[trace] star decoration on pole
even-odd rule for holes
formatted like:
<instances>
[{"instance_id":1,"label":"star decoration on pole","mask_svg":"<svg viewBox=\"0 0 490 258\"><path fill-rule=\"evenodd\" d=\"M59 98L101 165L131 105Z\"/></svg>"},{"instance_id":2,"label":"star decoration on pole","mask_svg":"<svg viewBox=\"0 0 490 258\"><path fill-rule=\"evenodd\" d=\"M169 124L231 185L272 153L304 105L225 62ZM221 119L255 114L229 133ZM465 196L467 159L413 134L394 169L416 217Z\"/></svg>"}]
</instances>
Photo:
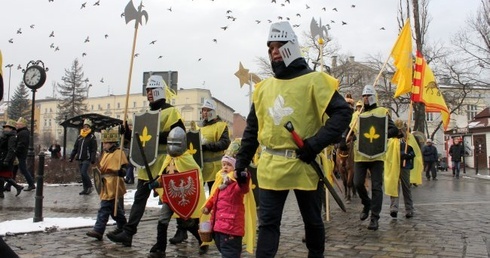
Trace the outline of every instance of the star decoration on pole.
<instances>
[{"instance_id":1,"label":"star decoration on pole","mask_svg":"<svg viewBox=\"0 0 490 258\"><path fill-rule=\"evenodd\" d=\"M238 77L240 82L240 87L243 87L244 84L249 84L249 69L245 69L242 64L243 63L239 62L239 69L234 75Z\"/></svg>"}]
</instances>

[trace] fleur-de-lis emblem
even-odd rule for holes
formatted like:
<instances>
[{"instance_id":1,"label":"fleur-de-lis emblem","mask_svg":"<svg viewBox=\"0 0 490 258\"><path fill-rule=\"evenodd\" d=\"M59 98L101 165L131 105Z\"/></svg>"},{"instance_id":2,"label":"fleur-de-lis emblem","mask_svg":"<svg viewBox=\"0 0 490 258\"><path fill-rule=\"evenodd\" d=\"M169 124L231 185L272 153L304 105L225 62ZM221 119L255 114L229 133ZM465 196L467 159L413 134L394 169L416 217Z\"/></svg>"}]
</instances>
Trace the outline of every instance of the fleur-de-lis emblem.
<instances>
[{"instance_id":1,"label":"fleur-de-lis emblem","mask_svg":"<svg viewBox=\"0 0 490 258\"><path fill-rule=\"evenodd\" d=\"M365 135L363 136L370 140L370 143L374 142L372 141L379 138L380 136L380 135L376 133L376 130L374 126L371 126L368 133L364 133L363 135Z\"/></svg>"},{"instance_id":2,"label":"fleur-de-lis emblem","mask_svg":"<svg viewBox=\"0 0 490 258\"><path fill-rule=\"evenodd\" d=\"M143 129L142 134L138 137L140 137L140 141L142 142L142 146L145 147L146 142L150 141L152 137L152 135L148 134L148 128L145 126Z\"/></svg>"},{"instance_id":3,"label":"fleur-de-lis emblem","mask_svg":"<svg viewBox=\"0 0 490 258\"><path fill-rule=\"evenodd\" d=\"M194 155L197 151L198 150L194 148L193 143L190 143L188 149L190 154Z\"/></svg>"}]
</instances>

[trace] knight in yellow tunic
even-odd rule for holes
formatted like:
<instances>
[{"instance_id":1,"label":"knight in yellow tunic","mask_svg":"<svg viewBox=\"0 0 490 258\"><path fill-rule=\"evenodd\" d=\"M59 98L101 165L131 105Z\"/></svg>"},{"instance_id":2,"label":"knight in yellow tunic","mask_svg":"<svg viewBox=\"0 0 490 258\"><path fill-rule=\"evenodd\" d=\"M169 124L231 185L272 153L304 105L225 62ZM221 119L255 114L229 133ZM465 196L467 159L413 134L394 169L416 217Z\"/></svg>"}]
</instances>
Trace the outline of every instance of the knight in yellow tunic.
<instances>
[{"instance_id":1,"label":"knight in yellow tunic","mask_svg":"<svg viewBox=\"0 0 490 258\"><path fill-rule=\"evenodd\" d=\"M147 98L149 102L150 110L155 111L160 110L160 120L158 150L156 161L150 167L152 179L157 177L160 170L166 157L167 137L171 129L179 127L185 130L185 127L178 110L173 106L166 102L165 88L167 87L162 77L157 75L153 75L149 77L146 89ZM138 178L137 183L137 189L135 193L128 222L124 227L122 232L116 235L108 235L109 239L114 242L121 243L126 246L132 246L132 236L137 233L137 227L141 219L144 214L147 201L152 191L148 187L148 183L150 179L144 168L139 168L137 171ZM125 138L129 139L132 133L128 130L125 134Z\"/></svg>"},{"instance_id":2,"label":"knight in yellow tunic","mask_svg":"<svg viewBox=\"0 0 490 258\"><path fill-rule=\"evenodd\" d=\"M99 170L101 175L100 206L98 213L96 222L93 229L86 233L88 236L96 238L101 241L110 215L116 222L117 228L107 235L111 235L121 232L123 227L127 222L125 215L123 198L126 191L124 181L124 177L128 161L124 152L118 147L118 143L119 134L117 130L108 130L102 132L102 137L103 154L99 164ZM116 197L118 198L117 207L117 213L113 214Z\"/></svg>"},{"instance_id":3,"label":"knight in yellow tunic","mask_svg":"<svg viewBox=\"0 0 490 258\"><path fill-rule=\"evenodd\" d=\"M369 216L369 212L371 212L371 218L368 227L369 230L377 230L379 226L378 222L382 206L383 196L383 180L384 162L386 146L386 137L375 137L370 135L375 134L375 125L366 120L367 126L363 125L362 128L369 128L369 133L364 131L360 131L361 125L360 118L366 118L373 116L383 118L387 118L387 137L390 138L398 136L398 130L391 119L386 108L378 106L376 92L372 85L366 85L363 90L362 95L364 103L364 108L363 112L359 114L355 129L356 136L354 158L354 185L363 205L363 208L360 214L360 220L366 220ZM380 152L377 155L369 156L359 151L361 141L360 137L366 138L371 137L372 141L367 141L378 147L382 147ZM370 171L371 177L371 199L368 194L365 183L367 171ZM367 148L372 146L362 146ZM381 126L386 126L386 123Z\"/></svg>"},{"instance_id":4,"label":"knight in yellow tunic","mask_svg":"<svg viewBox=\"0 0 490 258\"><path fill-rule=\"evenodd\" d=\"M246 180L243 171L247 168L255 154L259 143L263 148L257 167L260 209L259 218L260 223L258 235L256 257L275 257L279 244L281 219L286 198L290 190L294 190L305 227L305 239L309 257L324 257L325 241L325 229L321 214L321 184L319 188L319 177L309 163L319 161L319 154L325 147L338 141L351 120L352 110L346 101L337 91L338 81L326 73L312 71L301 54L297 38L288 21L271 24L267 45L274 76L258 83L253 94L253 101L241 143L241 147L237 155L236 170L238 182ZM304 140L304 146L300 149L284 126L288 121L292 122L298 135Z\"/></svg>"}]
</instances>

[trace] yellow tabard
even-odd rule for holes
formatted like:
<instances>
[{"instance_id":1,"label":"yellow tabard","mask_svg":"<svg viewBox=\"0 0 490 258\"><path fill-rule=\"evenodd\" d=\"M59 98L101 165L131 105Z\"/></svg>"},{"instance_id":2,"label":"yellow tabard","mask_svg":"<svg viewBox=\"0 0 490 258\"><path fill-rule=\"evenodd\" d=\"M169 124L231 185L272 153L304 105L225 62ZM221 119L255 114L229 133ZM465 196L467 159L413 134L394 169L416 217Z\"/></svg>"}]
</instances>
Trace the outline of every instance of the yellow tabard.
<instances>
[{"instance_id":1,"label":"yellow tabard","mask_svg":"<svg viewBox=\"0 0 490 258\"><path fill-rule=\"evenodd\" d=\"M294 150L298 148L289 132L285 129L284 124L290 120L294 126L295 130L302 139L308 138L315 135L328 118L324 113L337 87L339 81L325 73L313 72L288 80L282 80L274 78L267 79L257 84L253 96L253 101L258 121L258 142L266 148L276 150ZM266 151L262 151L261 156L258 162L257 171L258 184L261 188L275 190L285 190L289 189L312 190L317 188L319 178L311 166L296 158L289 158L278 155L273 155Z\"/></svg>"},{"instance_id":2,"label":"yellow tabard","mask_svg":"<svg viewBox=\"0 0 490 258\"><path fill-rule=\"evenodd\" d=\"M173 162L174 170L181 172L184 172L196 169L199 171L199 176L200 184L197 184L197 187L199 187L199 200L195 210L191 216L191 218L199 218L202 214L200 209L204 204L206 200L201 173L199 165L197 164L192 155L187 150L183 155L176 157L172 158L170 155L166 155L161 168L158 172L158 174L160 177L163 173L168 173L166 170L169 166L172 160ZM159 187L161 188L156 188L157 193L158 193L161 199L163 195L163 188ZM159 180L160 185L162 185L162 181L161 176Z\"/></svg>"},{"instance_id":3,"label":"yellow tabard","mask_svg":"<svg viewBox=\"0 0 490 258\"><path fill-rule=\"evenodd\" d=\"M172 107L161 110L160 121L160 132L170 132L170 127L181 119L181 115L175 107ZM151 174L154 179L157 175L161 168L166 155L166 144L158 144L158 152L156 161L150 166ZM138 180L149 180L148 175L144 168L138 168Z\"/></svg>"},{"instance_id":4,"label":"yellow tabard","mask_svg":"<svg viewBox=\"0 0 490 258\"><path fill-rule=\"evenodd\" d=\"M206 182L214 181L216 173L222 168L221 163L221 159L224 154L224 151L215 152L209 151L203 151L203 159L204 163L202 173L203 178L205 183ZM220 121L213 124L204 126L200 128L201 132L202 139L206 142L210 143L219 141L227 125L225 122Z\"/></svg>"},{"instance_id":5,"label":"yellow tabard","mask_svg":"<svg viewBox=\"0 0 490 258\"><path fill-rule=\"evenodd\" d=\"M362 155L357 151L358 149L358 145L359 141L357 140L355 141L354 160L356 162L362 162L379 161L383 161L385 158L385 153L381 155L371 159ZM380 117L388 116L388 109L387 109L383 107L378 107L372 110L366 111L358 115L357 117L365 117L373 115ZM355 128L356 138L359 139L359 120L358 120Z\"/></svg>"},{"instance_id":6,"label":"yellow tabard","mask_svg":"<svg viewBox=\"0 0 490 258\"><path fill-rule=\"evenodd\" d=\"M119 180L118 197L122 197L126 192L125 184L123 178L118 176L117 173L120 169L122 165L128 164L127 158L124 152L122 152L120 148L111 153L104 152L100 162L100 170L103 184L101 189L100 196L100 200L111 200L115 199L115 191L117 184L117 180Z\"/></svg>"}]
</instances>

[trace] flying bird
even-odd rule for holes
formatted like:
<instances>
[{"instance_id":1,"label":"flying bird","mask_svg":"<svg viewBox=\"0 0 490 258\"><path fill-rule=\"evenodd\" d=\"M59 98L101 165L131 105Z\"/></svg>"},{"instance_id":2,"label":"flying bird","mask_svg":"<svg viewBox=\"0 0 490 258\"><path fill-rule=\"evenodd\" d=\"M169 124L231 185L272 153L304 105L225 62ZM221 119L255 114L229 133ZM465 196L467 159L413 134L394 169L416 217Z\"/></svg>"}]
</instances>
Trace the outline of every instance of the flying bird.
<instances>
[{"instance_id":1,"label":"flying bird","mask_svg":"<svg viewBox=\"0 0 490 258\"><path fill-rule=\"evenodd\" d=\"M82 9L86 7L87 2L85 2L82 4L80 9Z\"/></svg>"},{"instance_id":2,"label":"flying bird","mask_svg":"<svg viewBox=\"0 0 490 258\"><path fill-rule=\"evenodd\" d=\"M50 37L55 37L54 32L53 30L49 36Z\"/></svg>"},{"instance_id":3,"label":"flying bird","mask_svg":"<svg viewBox=\"0 0 490 258\"><path fill-rule=\"evenodd\" d=\"M48 2L54 2L54 0L48 0Z\"/></svg>"},{"instance_id":4,"label":"flying bird","mask_svg":"<svg viewBox=\"0 0 490 258\"><path fill-rule=\"evenodd\" d=\"M96 1L98 2L95 2L93 6L100 6L100 0Z\"/></svg>"},{"instance_id":5,"label":"flying bird","mask_svg":"<svg viewBox=\"0 0 490 258\"><path fill-rule=\"evenodd\" d=\"M342 25L347 25L347 22L342 21Z\"/></svg>"},{"instance_id":6,"label":"flying bird","mask_svg":"<svg viewBox=\"0 0 490 258\"><path fill-rule=\"evenodd\" d=\"M123 13L122 12L120 16L121 18L125 16L124 12Z\"/></svg>"},{"instance_id":7,"label":"flying bird","mask_svg":"<svg viewBox=\"0 0 490 258\"><path fill-rule=\"evenodd\" d=\"M297 28L297 27L301 26L298 24L294 24L293 27Z\"/></svg>"},{"instance_id":8,"label":"flying bird","mask_svg":"<svg viewBox=\"0 0 490 258\"><path fill-rule=\"evenodd\" d=\"M55 48L54 43L51 43L50 48Z\"/></svg>"},{"instance_id":9,"label":"flying bird","mask_svg":"<svg viewBox=\"0 0 490 258\"><path fill-rule=\"evenodd\" d=\"M31 24L30 27L32 30L34 28L35 24Z\"/></svg>"},{"instance_id":10,"label":"flying bird","mask_svg":"<svg viewBox=\"0 0 490 258\"><path fill-rule=\"evenodd\" d=\"M55 51L59 51L60 50L58 46L55 48Z\"/></svg>"},{"instance_id":11,"label":"flying bird","mask_svg":"<svg viewBox=\"0 0 490 258\"><path fill-rule=\"evenodd\" d=\"M90 42L89 37L88 35L87 37L84 41L84 43L86 43Z\"/></svg>"},{"instance_id":12,"label":"flying bird","mask_svg":"<svg viewBox=\"0 0 490 258\"><path fill-rule=\"evenodd\" d=\"M20 27L17 31L17 34L22 34L22 31Z\"/></svg>"},{"instance_id":13,"label":"flying bird","mask_svg":"<svg viewBox=\"0 0 490 258\"><path fill-rule=\"evenodd\" d=\"M285 0L285 3L290 3L290 0Z\"/></svg>"},{"instance_id":14,"label":"flying bird","mask_svg":"<svg viewBox=\"0 0 490 258\"><path fill-rule=\"evenodd\" d=\"M226 13L228 14L233 12L231 10L227 10Z\"/></svg>"},{"instance_id":15,"label":"flying bird","mask_svg":"<svg viewBox=\"0 0 490 258\"><path fill-rule=\"evenodd\" d=\"M333 8L332 10L337 12L338 11L337 8Z\"/></svg>"},{"instance_id":16,"label":"flying bird","mask_svg":"<svg viewBox=\"0 0 490 258\"><path fill-rule=\"evenodd\" d=\"M322 10L325 11L326 11L326 7L323 7Z\"/></svg>"},{"instance_id":17,"label":"flying bird","mask_svg":"<svg viewBox=\"0 0 490 258\"><path fill-rule=\"evenodd\" d=\"M8 40L9 43L13 43L13 38L12 38Z\"/></svg>"},{"instance_id":18,"label":"flying bird","mask_svg":"<svg viewBox=\"0 0 490 258\"><path fill-rule=\"evenodd\" d=\"M213 42L217 43L217 39L213 39Z\"/></svg>"},{"instance_id":19,"label":"flying bird","mask_svg":"<svg viewBox=\"0 0 490 258\"><path fill-rule=\"evenodd\" d=\"M150 44L154 44L158 41L156 40L154 40L149 43Z\"/></svg>"},{"instance_id":20,"label":"flying bird","mask_svg":"<svg viewBox=\"0 0 490 258\"><path fill-rule=\"evenodd\" d=\"M301 17L301 14L299 13L296 14L297 17Z\"/></svg>"},{"instance_id":21,"label":"flying bird","mask_svg":"<svg viewBox=\"0 0 490 258\"><path fill-rule=\"evenodd\" d=\"M157 57L159 58L157 59L160 59L164 57L161 55Z\"/></svg>"},{"instance_id":22,"label":"flying bird","mask_svg":"<svg viewBox=\"0 0 490 258\"><path fill-rule=\"evenodd\" d=\"M17 66L17 70L21 70L22 68L20 64Z\"/></svg>"},{"instance_id":23,"label":"flying bird","mask_svg":"<svg viewBox=\"0 0 490 258\"><path fill-rule=\"evenodd\" d=\"M277 18L278 20L282 20L284 18L282 16L278 16Z\"/></svg>"},{"instance_id":24,"label":"flying bird","mask_svg":"<svg viewBox=\"0 0 490 258\"><path fill-rule=\"evenodd\" d=\"M221 29L225 30L229 27L227 26L223 26L225 27L221 27Z\"/></svg>"},{"instance_id":25,"label":"flying bird","mask_svg":"<svg viewBox=\"0 0 490 258\"><path fill-rule=\"evenodd\" d=\"M285 7L285 4L283 3L280 4L282 5L280 6Z\"/></svg>"},{"instance_id":26,"label":"flying bird","mask_svg":"<svg viewBox=\"0 0 490 258\"><path fill-rule=\"evenodd\" d=\"M351 5L351 8L355 8L357 6L355 5Z\"/></svg>"},{"instance_id":27,"label":"flying bird","mask_svg":"<svg viewBox=\"0 0 490 258\"><path fill-rule=\"evenodd\" d=\"M306 9L309 9L310 7L310 5L309 7L306 3Z\"/></svg>"},{"instance_id":28,"label":"flying bird","mask_svg":"<svg viewBox=\"0 0 490 258\"><path fill-rule=\"evenodd\" d=\"M271 3L276 3L276 0L272 0Z\"/></svg>"},{"instance_id":29,"label":"flying bird","mask_svg":"<svg viewBox=\"0 0 490 258\"><path fill-rule=\"evenodd\" d=\"M385 30L385 28L383 27L381 27L380 30Z\"/></svg>"},{"instance_id":30,"label":"flying bird","mask_svg":"<svg viewBox=\"0 0 490 258\"><path fill-rule=\"evenodd\" d=\"M167 9L168 11L172 12L172 7L171 7Z\"/></svg>"},{"instance_id":31,"label":"flying bird","mask_svg":"<svg viewBox=\"0 0 490 258\"><path fill-rule=\"evenodd\" d=\"M107 39L109 35L107 34L105 34L104 38L105 36L105 39Z\"/></svg>"},{"instance_id":32,"label":"flying bird","mask_svg":"<svg viewBox=\"0 0 490 258\"><path fill-rule=\"evenodd\" d=\"M262 22L259 20L255 20L256 23L259 24Z\"/></svg>"},{"instance_id":33,"label":"flying bird","mask_svg":"<svg viewBox=\"0 0 490 258\"><path fill-rule=\"evenodd\" d=\"M87 55L84 51L84 53L82 53L82 57L85 57Z\"/></svg>"},{"instance_id":34,"label":"flying bird","mask_svg":"<svg viewBox=\"0 0 490 258\"><path fill-rule=\"evenodd\" d=\"M272 20L268 19L268 22L271 23L272 23Z\"/></svg>"},{"instance_id":35,"label":"flying bird","mask_svg":"<svg viewBox=\"0 0 490 258\"><path fill-rule=\"evenodd\" d=\"M134 58L135 56L135 58L139 56L139 53L135 53Z\"/></svg>"},{"instance_id":36,"label":"flying bird","mask_svg":"<svg viewBox=\"0 0 490 258\"><path fill-rule=\"evenodd\" d=\"M198 62L202 60L202 58L200 58L199 57Z\"/></svg>"},{"instance_id":37,"label":"flying bird","mask_svg":"<svg viewBox=\"0 0 490 258\"><path fill-rule=\"evenodd\" d=\"M104 83L104 79L102 77L100 81L102 83Z\"/></svg>"}]
</instances>

